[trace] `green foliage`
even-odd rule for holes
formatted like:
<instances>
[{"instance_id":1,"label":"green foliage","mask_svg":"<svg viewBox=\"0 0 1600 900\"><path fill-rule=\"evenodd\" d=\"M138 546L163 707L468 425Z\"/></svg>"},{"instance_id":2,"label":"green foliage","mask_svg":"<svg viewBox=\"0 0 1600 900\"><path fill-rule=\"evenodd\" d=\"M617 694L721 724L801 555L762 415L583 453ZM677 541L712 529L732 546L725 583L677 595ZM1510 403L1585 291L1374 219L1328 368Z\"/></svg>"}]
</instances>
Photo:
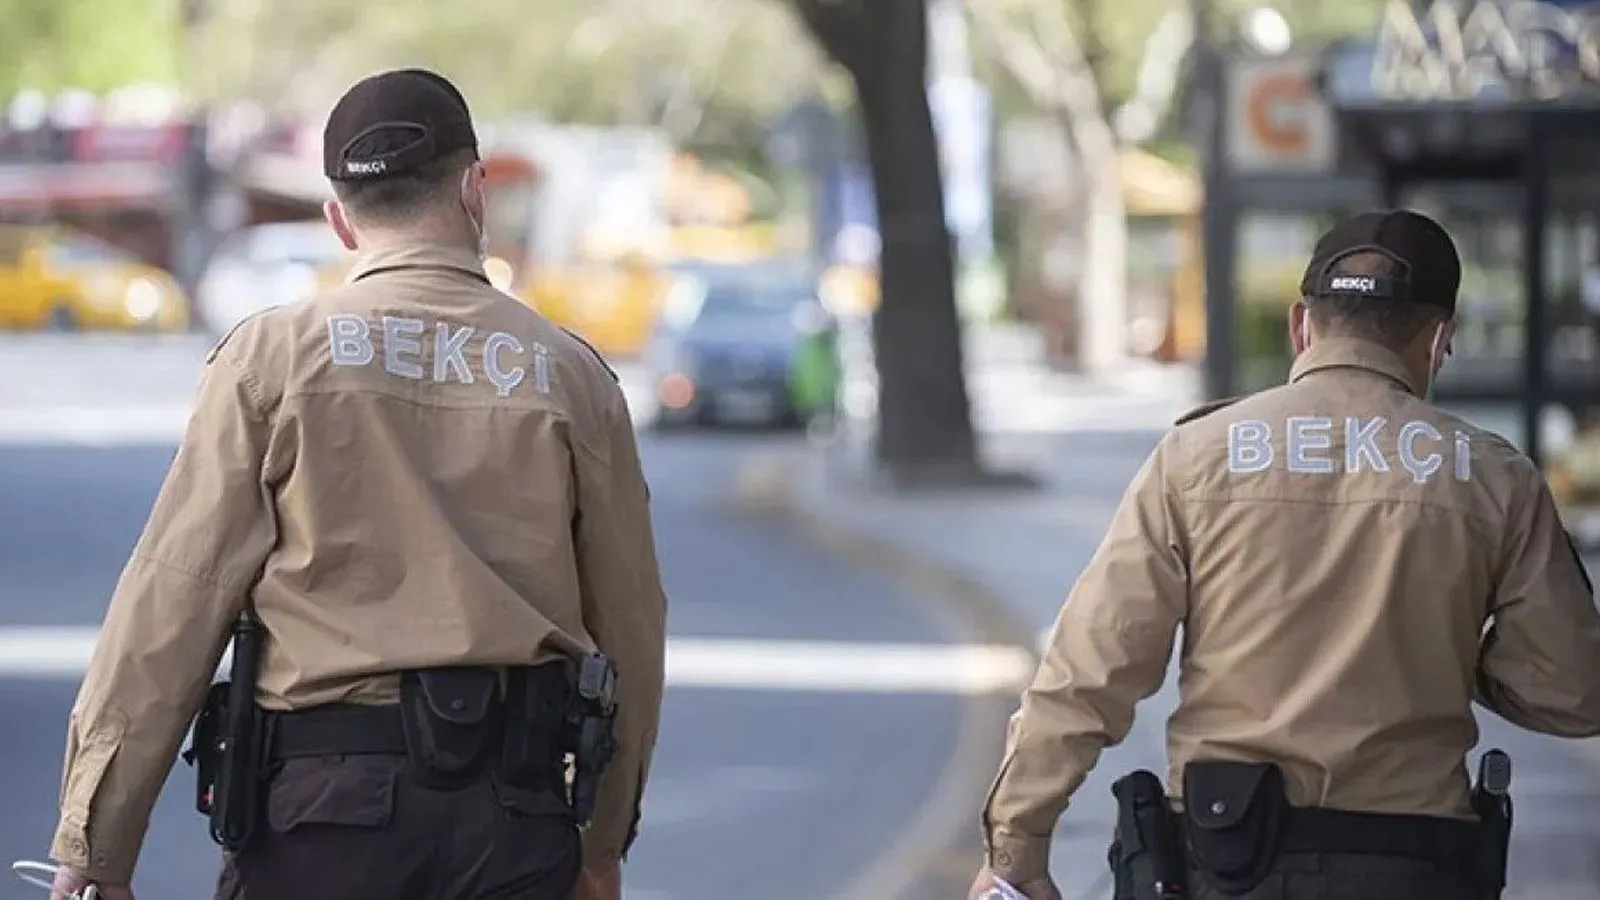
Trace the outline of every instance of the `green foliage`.
<instances>
[{"instance_id":1,"label":"green foliage","mask_svg":"<svg viewBox=\"0 0 1600 900\"><path fill-rule=\"evenodd\" d=\"M182 62L178 7L172 0L0 0L0 100L27 88L51 93L69 87L101 92L136 81L174 81Z\"/></svg>"},{"instance_id":2,"label":"green foliage","mask_svg":"<svg viewBox=\"0 0 1600 900\"><path fill-rule=\"evenodd\" d=\"M534 6L479 0L385 0L381 19L353 0L254 0L259 9L241 1L221 10L209 36L216 91L320 112L350 81L383 68L420 64L446 73L464 89L477 112L489 116L510 111L535 111L557 120L611 124L654 124L669 116L699 140L744 139L752 120L762 120L783 107L818 72L817 55L782 5L744 0L658 0L649 4L600 0L545 0Z\"/></svg>"},{"instance_id":3,"label":"green foliage","mask_svg":"<svg viewBox=\"0 0 1600 900\"><path fill-rule=\"evenodd\" d=\"M1167 15L1184 12L1192 0L968 0L1001 7L1009 20L1020 25L1029 21L1044 3L1057 5L1094 69L1104 111L1114 110L1132 95L1149 38ZM1275 8L1288 23L1297 46L1316 47L1338 37L1375 35L1385 0L1210 0L1216 39L1226 47L1240 47L1242 22L1250 11L1261 6ZM1001 114L1036 111L991 61L983 66L983 74L996 88ZM1182 140L1170 127L1157 139L1166 145L1151 149L1174 160L1181 156L1174 145Z\"/></svg>"},{"instance_id":4,"label":"green foliage","mask_svg":"<svg viewBox=\"0 0 1600 900\"><path fill-rule=\"evenodd\" d=\"M206 100L252 99L285 112L320 116L350 82L378 70L417 64L445 72L462 86L479 116L492 117L511 111L532 111L551 119L602 124L665 124L691 145L756 160L770 119L823 76L819 55L785 4L756 0L544 0L534 6L486 0L384 0L380 8L350 0L207 0L207 14L187 42L179 21L181 0L0 0L0 100L25 86L51 92L68 86L100 91L140 80L184 81L192 92Z\"/></svg>"}]
</instances>

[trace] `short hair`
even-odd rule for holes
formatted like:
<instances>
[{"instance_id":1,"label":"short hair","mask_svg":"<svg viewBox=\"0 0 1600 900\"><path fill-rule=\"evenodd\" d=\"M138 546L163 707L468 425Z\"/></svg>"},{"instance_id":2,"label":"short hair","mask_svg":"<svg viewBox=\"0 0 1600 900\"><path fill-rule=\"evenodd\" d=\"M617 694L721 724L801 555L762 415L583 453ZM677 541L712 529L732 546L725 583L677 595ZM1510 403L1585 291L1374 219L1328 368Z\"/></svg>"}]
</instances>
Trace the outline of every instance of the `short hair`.
<instances>
[{"instance_id":1,"label":"short hair","mask_svg":"<svg viewBox=\"0 0 1600 900\"><path fill-rule=\"evenodd\" d=\"M461 174L477 161L476 152L464 148L400 174L372 180L337 180L332 182L335 196L357 220L378 225L393 225L424 212L433 204L449 196ZM350 149L353 157L373 157L392 152L415 140L415 136L407 132L381 130L359 138Z\"/></svg>"},{"instance_id":2,"label":"short hair","mask_svg":"<svg viewBox=\"0 0 1600 900\"><path fill-rule=\"evenodd\" d=\"M1448 311L1436 305L1389 297L1336 294L1324 296L1307 296L1303 298L1319 331L1325 335L1355 337L1373 341L1395 350L1405 349L1426 330L1449 317ZM1362 252L1339 259L1327 275L1368 275L1391 278L1402 275L1393 259L1380 252Z\"/></svg>"}]
</instances>

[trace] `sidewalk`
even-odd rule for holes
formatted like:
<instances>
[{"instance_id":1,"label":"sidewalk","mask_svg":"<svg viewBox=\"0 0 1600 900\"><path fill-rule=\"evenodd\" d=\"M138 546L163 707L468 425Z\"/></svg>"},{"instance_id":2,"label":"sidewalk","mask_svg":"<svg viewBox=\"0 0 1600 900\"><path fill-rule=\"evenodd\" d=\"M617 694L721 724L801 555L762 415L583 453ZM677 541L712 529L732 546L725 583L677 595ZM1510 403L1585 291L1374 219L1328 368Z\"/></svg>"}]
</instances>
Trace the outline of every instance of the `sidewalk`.
<instances>
[{"instance_id":1,"label":"sidewalk","mask_svg":"<svg viewBox=\"0 0 1600 900\"><path fill-rule=\"evenodd\" d=\"M791 476L786 500L793 513L821 528L895 550L981 586L992 598L992 614L1008 618L991 631L1038 641L1048 629L1074 580L1094 551L1126 485L1167 424L1192 403L1181 376L1158 375L1111 389L1064 376L1038 376L1053 381L1049 421L986 409L985 455L993 465L1025 467L1046 479L1044 489L1030 493L998 494L967 492L890 495L868 491L859 476L863 447L847 444L816 451ZM1508 898L1596 900L1600 889L1600 747L1528 735L1484 715L1482 749L1498 745L1513 755L1516 767L1517 826ZM1109 896L1105 854L1116 812L1109 788L1116 776L1139 767L1165 773L1164 722L1176 703L1175 678L1139 708L1132 733L1121 746L1108 750L1061 820L1053 853L1053 872L1067 900ZM1040 408L1038 395L1005 400L1013 409ZM979 405L998 394L980 389L973 392ZM998 760L1003 734L993 735L993 759ZM1026 426L996 429L1009 418ZM976 805L971 816L973 834L978 830Z\"/></svg>"}]
</instances>

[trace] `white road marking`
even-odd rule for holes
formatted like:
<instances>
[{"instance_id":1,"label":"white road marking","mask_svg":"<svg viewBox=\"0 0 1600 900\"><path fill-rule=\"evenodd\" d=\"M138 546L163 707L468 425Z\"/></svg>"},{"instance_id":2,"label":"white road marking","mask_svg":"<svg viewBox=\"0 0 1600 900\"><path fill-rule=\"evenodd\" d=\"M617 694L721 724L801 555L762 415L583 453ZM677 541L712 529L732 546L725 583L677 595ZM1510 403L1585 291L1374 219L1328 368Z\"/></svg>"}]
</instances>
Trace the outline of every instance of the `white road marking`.
<instances>
[{"instance_id":1,"label":"white road marking","mask_svg":"<svg viewBox=\"0 0 1600 900\"><path fill-rule=\"evenodd\" d=\"M183 434L190 415L189 405L173 404L164 406L120 407L94 406L57 406L0 408L0 445L66 444L83 446L166 445L176 444Z\"/></svg>"},{"instance_id":2,"label":"white road marking","mask_svg":"<svg viewBox=\"0 0 1600 900\"><path fill-rule=\"evenodd\" d=\"M668 682L680 686L854 692L984 693L1015 688L1033 673L1032 657L1022 648L991 645L946 645L882 644L710 638L671 638L668 645L667 672Z\"/></svg>"},{"instance_id":3,"label":"white road marking","mask_svg":"<svg viewBox=\"0 0 1600 900\"><path fill-rule=\"evenodd\" d=\"M666 665L668 684L679 688L856 693L980 694L1018 690L1033 673L1032 657L1022 648L992 645L942 645L764 640L736 638L670 637ZM96 626L0 626L0 677L77 680L87 666L99 634Z\"/></svg>"}]
</instances>

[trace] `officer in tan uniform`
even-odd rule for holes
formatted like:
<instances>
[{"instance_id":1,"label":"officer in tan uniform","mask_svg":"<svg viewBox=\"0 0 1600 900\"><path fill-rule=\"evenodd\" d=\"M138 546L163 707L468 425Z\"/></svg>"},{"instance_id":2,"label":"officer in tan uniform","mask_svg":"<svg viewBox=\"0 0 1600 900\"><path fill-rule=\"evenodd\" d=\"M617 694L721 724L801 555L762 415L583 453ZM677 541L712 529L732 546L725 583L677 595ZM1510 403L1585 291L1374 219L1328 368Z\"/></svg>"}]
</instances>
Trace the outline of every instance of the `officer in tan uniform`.
<instances>
[{"instance_id":1,"label":"officer in tan uniform","mask_svg":"<svg viewBox=\"0 0 1600 900\"><path fill-rule=\"evenodd\" d=\"M1141 780L1119 780L1118 859L1151 866L1118 897L1162 897L1153 882L1188 879L1191 897L1323 898L1466 900L1498 893L1478 867L1485 829L1476 822L1466 756L1477 740L1473 700L1525 729L1569 738L1600 735L1600 622L1589 582L1539 470L1506 441L1430 404L1426 398L1451 342L1461 266L1452 241L1437 223L1411 211L1363 214L1338 225L1318 242L1289 321L1296 357L1288 384L1227 404L1211 404L1184 417L1160 442L1130 486L1104 540L1060 612L1046 653L1010 727L1004 760L982 815L988 857L971 894L990 890L996 875L1034 899L1059 897L1047 870L1053 826L1101 753L1128 735L1136 703L1160 688L1182 622L1179 707L1168 723L1169 772L1138 802Z\"/></svg>"},{"instance_id":2,"label":"officer in tan uniform","mask_svg":"<svg viewBox=\"0 0 1600 900\"><path fill-rule=\"evenodd\" d=\"M126 897L150 814L190 719L196 715L235 621L248 609L265 635L255 694L265 716L262 795L252 837L227 858L218 896L270 900L375 900L379 898L539 898L620 898L620 863L633 841L657 729L663 683L665 611L644 482L626 402L613 373L589 347L489 283L482 268L485 203L476 137L464 99L444 78L417 69L388 72L357 83L333 109L325 133L325 167L338 199L326 208L334 231L359 256L346 286L248 319L209 355L189 428L110 605L95 654L71 714L54 859L63 865L57 897L93 882L106 898ZM616 752L599 780L592 822L580 833L567 790L562 719L574 692L571 663L597 650L615 661Z\"/></svg>"}]
</instances>

